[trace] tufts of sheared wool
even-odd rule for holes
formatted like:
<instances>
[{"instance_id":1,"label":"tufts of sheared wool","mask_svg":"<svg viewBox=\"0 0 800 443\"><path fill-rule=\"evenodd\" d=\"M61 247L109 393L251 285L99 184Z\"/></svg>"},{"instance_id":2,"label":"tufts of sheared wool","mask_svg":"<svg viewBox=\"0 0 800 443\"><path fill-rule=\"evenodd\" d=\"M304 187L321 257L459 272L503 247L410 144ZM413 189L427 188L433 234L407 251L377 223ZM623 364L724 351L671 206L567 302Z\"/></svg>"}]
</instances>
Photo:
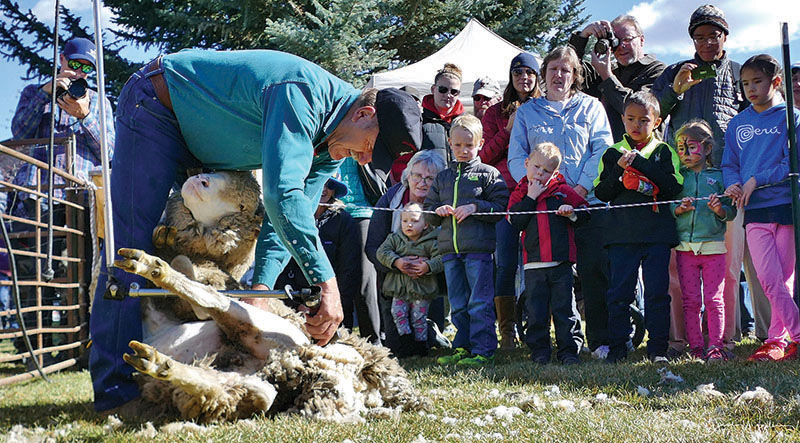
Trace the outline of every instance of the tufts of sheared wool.
<instances>
[{"instance_id":1,"label":"tufts of sheared wool","mask_svg":"<svg viewBox=\"0 0 800 443\"><path fill-rule=\"evenodd\" d=\"M372 408L367 410L365 414L368 418L386 419L390 419L395 420L399 419L402 408L394 408L378 407L376 408Z\"/></svg>"},{"instance_id":2,"label":"tufts of sheared wool","mask_svg":"<svg viewBox=\"0 0 800 443\"><path fill-rule=\"evenodd\" d=\"M135 436L144 439L153 439L157 436L158 432L152 423L148 421L144 424L140 430L136 432Z\"/></svg>"},{"instance_id":3,"label":"tufts of sheared wool","mask_svg":"<svg viewBox=\"0 0 800 443\"><path fill-rule=\"evenodd\" d=\"M648 389L642 386L637 386L637 393L642 396L646 397L650 395L652 393Z\"/></svg>"},{"instance_id":4,"label":"tufts of sheared wool","mask_svg":"<svg viewBox=\"0 0 800 443\"><path fill-rule=\"evenodd\" d=\"M514 417L523 413L523 411L518 407L509 407L501 405L491 409L488 412L488 414L500 420L509 421L513 420Z\"/></svg>"},{"instance_id":5,"label":"tufts of sheared wool","mask_svg":"<svg viewBox=\"0 0 800 443\"><path fill-rule=\"evenodd\" d=\"M165 425L160 428L160 431L167 434L175 434L183 432L201 433L205 433L210 431L215 428L212 426L202 426L192 422L173 422Z\"/></svg>"},{"instance_id":6,"label":"tufts of sheared wool","mask_svg":"<svg viewBox=\"0 0 800 443\"><path fill-rule=\"evenodd\" d=\"M104 431L108 432L112 432L118 430L123 426L123 422L115 415L109 415L106 420L106 422L103 426Z\"/></svg>"},{"instance_id":7,"label":"tufts of sheared wool","mask_svg":"<svg viewBox=\"0 0 800 443\"><path fill-rule=\"evenodd\" d=\"M681 383L685 382L683 378L673 373L666 367L663 367L657 370L661 377L659 384L677 383Z\"/></svg>"},{"instance_id":8,"label":"tufts of sheared wool","mask_svg":"<svg viewBox=\"0 0 800 443\"><path fill-rule=\"evenodd\" d=\"M724 397L726 395L716 390L713 383L709 383L705 384L698 385L695 391L700 394L711 397Z\"/></svg>"},{"instance_id":9,"label":"tufts of sheared wool","mask_svg":"<svg viewBox=\"0 0 800 443\"><path fill-rule=\"evenodd\" d=\"M545 404L538 394L531 394L526 396L519 398L516 403L517 406L524 411L541 410L545 408Z\"/></svg>"},{"instance_id":10,"label":"tufts of sheared wool","mask_svg":"<svg viewBox=\"0 0 800 443\"><path fill-rule=\"evenodd\" d=\"M734 405L741 405L746 404L768 406L773 404L774 400L773 395L760 386L753 390L745 392L737 396L734 400Z\"/></svg>"},{"instance_id":11,"label":"tufts of sheared wool","mask_svg":"<svg viewBox=\"0 0 800 443\"><path fill-rule=\"evenodd\" d=\"M574 401L563 399L561 400L551 402L552 407L569 413L577 411L576 410Z\"/></svg>"}]
</instances>

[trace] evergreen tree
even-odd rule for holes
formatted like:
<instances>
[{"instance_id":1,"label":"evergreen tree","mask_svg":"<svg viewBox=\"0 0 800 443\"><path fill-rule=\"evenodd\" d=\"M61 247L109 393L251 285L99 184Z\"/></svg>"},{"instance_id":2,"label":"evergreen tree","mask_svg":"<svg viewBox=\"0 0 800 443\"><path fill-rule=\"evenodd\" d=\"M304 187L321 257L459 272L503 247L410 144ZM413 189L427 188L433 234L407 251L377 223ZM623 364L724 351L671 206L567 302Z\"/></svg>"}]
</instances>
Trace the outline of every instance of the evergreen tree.
<instances>
[{"instance_id":1,"label":"evergreen tree","mask_svg":"<svg viewBox=\"0 0 800 443\"><path fill-rule=\"evenodd\" d=\"M586 21L582 0L224 0L105 0L104 4L115 14L115 39L106 39L105 62L109 94L115 97L136 66L118 55L123 44L133 44L167 53L190 47L218 49L273 49L291 52L318 63L335 74L358 85L363 84L371 73L415 62L435 52L461 30L471 17L475 17L504 38L527 50L543 52L563 42ZM28 66L28 77L48 77L52 69L48 50L53 32L29 11L24 11L13 0L0 0L0 7L5 18L0 24L0 55ZM63 25L60 36L90 36L89 32L66 8L62 8Z\"/></svg>"}]
</instances>

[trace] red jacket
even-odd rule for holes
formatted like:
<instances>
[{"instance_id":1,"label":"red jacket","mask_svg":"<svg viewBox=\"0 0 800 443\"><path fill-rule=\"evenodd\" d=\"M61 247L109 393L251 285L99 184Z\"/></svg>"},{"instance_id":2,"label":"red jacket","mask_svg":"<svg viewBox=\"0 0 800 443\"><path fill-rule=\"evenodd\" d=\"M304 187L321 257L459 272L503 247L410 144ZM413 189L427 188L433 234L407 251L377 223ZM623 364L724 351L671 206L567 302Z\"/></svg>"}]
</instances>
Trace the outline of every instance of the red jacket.
<instances>
[{"instance_id":1,"label":"red jacket","mask_svg":"<svg viewBox=\"0 0 800 443\"><path fill-rule=\"evenodd\" d=\"M508 188L514 190L518 183L513 179L508 169L507 161L510 136L510 132L506 128L509 118L503 115L502 110L503 104L501 102L491 106L485 113L482 120L484 145L479 152L479 156L484 164L493 166L500 171L503 178Z\"/></svg>"},{"instance_id":2,"label":"red jacket","mask_svg":"<svg viewBox=\"0 0 800 443\"><path fill-rule=\"evenodd\" d=\"M569 262L574 263L576 259L576 250L573 225L585 223L589 217L589 213L585 211L574 212L578 219L574 223L567 218L554 213L546 214L522 214L509 216L509 220L514 227L522 231L523 258L524 263L545 262ZM587 201L574 191L572 187L566 184L565 177L557 171L545 190L535 201L527 196L528 186L527 178L523 178L511 195L509 201L509 212L516 212L552 210L558 209L562 205L567 204L576 208L589 206Z\"/></svg>"}]
</instances>

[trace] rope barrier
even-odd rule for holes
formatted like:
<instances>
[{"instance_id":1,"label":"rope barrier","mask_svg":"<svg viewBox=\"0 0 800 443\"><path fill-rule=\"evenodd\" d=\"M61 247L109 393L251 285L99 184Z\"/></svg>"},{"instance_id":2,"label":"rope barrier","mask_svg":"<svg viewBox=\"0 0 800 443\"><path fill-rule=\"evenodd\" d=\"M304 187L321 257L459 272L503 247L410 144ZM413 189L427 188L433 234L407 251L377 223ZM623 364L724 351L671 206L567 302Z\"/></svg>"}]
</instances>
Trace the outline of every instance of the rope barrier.
<instances>
[{"instance_id":1,"label":"rope barrier","mask_svg":"<svg viewBox=\"0 0 800 443\"><path fill-rule=\"evenodd\" d=\"M673 204L680 204L683 199L674 199L676 200L657 201L614 205L608 204L601 206L574 208L575 212L587 212L603 210L620 209L658 205ZM558 212L557 210L541 210L537 211L475 212L469 216L525 215L548 214L554 214ZM400 212L406 211L402 208L389 208L358 205L350 203L344 203L345 208L360 209L368 209L377 211ZM779 185L790 180L791 176L800 176L798 173L794 173L785 179L775 183L758 186L753 190L757 190ZM709 200L710 196L692 198L695 201ZM436 215L435 211L426 210L416 211L417 212ZM320 203L319 206L330 207L334 205L330 203ZM725 194L714 194L719 198L728 196Z\"/></svg>"}]
</instances>

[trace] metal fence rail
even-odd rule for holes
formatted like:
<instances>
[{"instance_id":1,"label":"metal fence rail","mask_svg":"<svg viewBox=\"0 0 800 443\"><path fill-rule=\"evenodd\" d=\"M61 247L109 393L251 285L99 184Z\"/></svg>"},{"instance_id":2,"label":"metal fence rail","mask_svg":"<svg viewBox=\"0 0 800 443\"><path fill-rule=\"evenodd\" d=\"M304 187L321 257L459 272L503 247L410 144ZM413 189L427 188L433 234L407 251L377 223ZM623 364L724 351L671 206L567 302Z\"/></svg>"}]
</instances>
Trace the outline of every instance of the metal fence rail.
<instances>
[{"instance_id":1,"label":"metal fence rail","mask_svg":"<svg viewBox=\"0 0 800 443\"><path fill-rule=\"evenodd\" d=\"M26 193L35 201L33 214L25 217L2 214L3 222L14 227L9 234L11 244L0 248L0 252L13 252L17 261L22 319L18 318L16 309L0 309L0 317L6 320L24 320L27 332L34 349L33 354L45 374L80 365L88 343L89 277L88 273L91 268L91 242L88 201L86 183L74 176L71 166L74 155L74 138L70 137L55 140L57 144L66 147L66 163L68 170L54 169L54 173L66 183L53 185L53 189L65 190L65 198L53 198L54 205L64 212L64 225L53 227L53 243L65 246L63 250L54 250L53 261L58 264L59 271L52 280L46 282L42 275L47 255L47 218L46 209L48 184L46 180L47 165L26 153L33 146L42 144L43 140L19 140L0 144L0 194L1 199L4 193ZM32 364L30 354L22 343L23 332L20 327L0 329L0 386L6 385L41 376ZM36 169L35 185L30 186L13 183L14 171L25 163ZM0 285L11 286L12 281L0 281Z\"/></svg>"}]
</instances>

